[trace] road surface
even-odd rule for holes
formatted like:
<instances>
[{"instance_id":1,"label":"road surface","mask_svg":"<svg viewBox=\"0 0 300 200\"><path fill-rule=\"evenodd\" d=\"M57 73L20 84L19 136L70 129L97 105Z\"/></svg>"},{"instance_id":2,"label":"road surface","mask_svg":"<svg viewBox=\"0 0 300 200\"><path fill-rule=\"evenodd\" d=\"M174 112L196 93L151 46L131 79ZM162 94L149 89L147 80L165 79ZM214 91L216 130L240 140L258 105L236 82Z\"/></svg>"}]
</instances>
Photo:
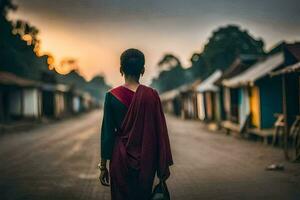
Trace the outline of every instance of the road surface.
<instances>
[{"instance_id":1,"label":"road surface","mask_svg":"<svg viewBox=\"0 0 300 200\"><path fill-rule=\"evenodd\" d=\"M300 164L285 163L281 150L266 146L261 143L248 141L231 137L224 134L209 131L198 121L185 121L168 116L167 119L173 155L175 164L171 169L172 174L168 184L173 200L191 200L256 199L300 199ZM0 138L0 200L110 200L110 189L102 186L98 182L99 171L96 166L99 161L99 132L101 121L101 111L93 111L93 112L62 121L41 126L30 131L3 135ZM284 171L264 171L265 167L273 163L282 163L286 166Z\"/></svg>"}]
</instances>

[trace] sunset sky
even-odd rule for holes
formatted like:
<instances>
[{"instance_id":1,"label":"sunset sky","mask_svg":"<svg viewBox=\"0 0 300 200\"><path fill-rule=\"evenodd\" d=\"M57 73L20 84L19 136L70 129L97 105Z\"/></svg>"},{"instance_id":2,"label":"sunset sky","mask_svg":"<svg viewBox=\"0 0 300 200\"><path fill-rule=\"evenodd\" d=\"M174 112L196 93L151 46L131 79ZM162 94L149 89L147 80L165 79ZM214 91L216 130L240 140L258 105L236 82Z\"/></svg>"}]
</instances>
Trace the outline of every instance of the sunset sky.
<instances>
[{"instance_id":1,"label":"sunset sky","mask_svg":"<svg viewBox=\"0 0 300 200\"><path fill-rule=\"evenodd\" d=\"M181 59L185 66L189 66L189 59L194 52L200 52L215 28L229 24L238 24L244 29L248 29L255 38L264 38L268 50L281 40L293 41L300 40L300 0L263 0L257 1L239 0L131 0L16 0L14 1L18 6L18 10L10 15L11 18L27 20L40 30L39 38L41 39L42 51L52 53L57 61L67 57L78 59L80 67L80 72L88 79L97 74L104 74L108 82L113 85L120 84L122 80L119 74L119 55L126 49L132 47L141 49L146 54L146 74L143 78L143 82L147 84L158 72L157 63L164 53L173 53Z\"/></svg>"}]
</instances>

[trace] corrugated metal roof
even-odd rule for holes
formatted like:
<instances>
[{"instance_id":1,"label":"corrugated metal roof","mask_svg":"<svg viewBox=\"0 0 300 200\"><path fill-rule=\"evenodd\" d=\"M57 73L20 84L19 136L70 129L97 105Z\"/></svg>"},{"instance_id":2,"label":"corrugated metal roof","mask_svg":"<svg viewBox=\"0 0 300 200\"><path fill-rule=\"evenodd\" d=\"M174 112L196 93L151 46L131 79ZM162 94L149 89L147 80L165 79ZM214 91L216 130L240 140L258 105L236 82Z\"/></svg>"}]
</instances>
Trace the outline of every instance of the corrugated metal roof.
<instances>
[{"instance_id":1,"label":"corrugated metal roof","mask_svg":"<svg viewBox=\"0 0 300 200\"><path fill-rule=\"evenodd\" d=\"M218 80L222 75L222 71L221 70L217 70L206 79L197 87L197 91L199 92L212 91L218 91L218 87L214 85L214 82Z\"/></svg>"},{"instance_id":2,"label":"corrugated metal roof","mask_svg":"<svg viewBox=\"0 0 300 200\"><path fill-rule=\"evenodd\" d=\"M15 85L23 87L36 86L38 86L38 82L31 80L27 80L29 79L22 78L14 74L7 72L0 72L0 83L6 85Z\"/></svg>"},{"instance_id":3,"label":"corrugated metal roof","mask_svg":"<svg viewBox=\"0 0 300 200\"><path fill-rule=\"evenodd\" d=\"M299 42L294 44L289 44L287 45L287 49L291 52L298 61L300 61L300 44Z\"/></svg>"},{"instance_id":4,"label":"corrugated metal roof","mask_svg":"<svg viewBox=\"0 0 300 200\"><path fill-rule=\"evenodd\" d=\"M195 87L197 87L201 81L202 80L198 79L193 82L188 84L186 84L172 90L167 91L161 94L160 93L160 97L161 101L165 101L173 99L177 96L182 93L185 93L190 91L194 91Z\"/></svg>"},{"instance_id":5,"label":"corrugated metal roof","mask_svg":"<svg viewBox=\"0 0 300 200\"><path fill-rule=\"evenodd\" d=\"M48 91L55 91L66 92L70 90L70 86L63 84L52 84L46 83L42 85L42 89Z\"/></svg>"},{"instance_id":6,"label":"corrugated metal roof","mask_svg":"<svg viewBox=\"0 0 300 200\"><path fill-rule=\"evenodd\" d=\"M283 69L275 71L276 72L271 72L270 74L271 76L275 76L279 75L284 74L295 72L299 72L300 70L300 62L299 62L297 63L296 63L292 65L285 67Z\"/></svg>"},{"instance_id":7,"label":"corrugated metal roof","mask_svg":"<svg viewBox=\"0 0 300 200\"><path fill-rule=\"evenodd\" d=\"M217 85L221 85L223 80L231 78L243 72L248 69L252 65L260 59L263 57L260 55L255 55L249 54L251 55L245 54L241 54L243 55L239 55L229 67L224 71L222 75L215 83Z\"/></svg>"},{"instance_id":8,"label":"corrugated metal roof","mask_svg":"<svg viewBox=\"0 0 300 200\"><path fill-rule=\"evenodd\" d=\"M282 52L275 54L255 64L251 67L242 73L229 79L224 79L222 82L223 85L229 87L236 87L253 83L257 80L267 75L272 71L274 70L284 62L284 55Z\"/></svg>"},{"instance_id":9,"label":"corrugated metal roof","mask_svg":"<svg viewBox=\"0 0 300 200\"><path fill-rule=\"evenodd\" d=\"M160 94L160 97L161 101L167 101L173 99L178 95L180 94L180 91L177 89L176 89L169 91L165 92L162 94Z\"/></svg>"},{"instance_id":10,"label":"corrugated metal roof","mask_svg":"<svg viewBox=\"0 0 300 200\"><path fill-rule=\"evenodd\" d=\"M57 91L66 92L70 90L70 86L65 84L57 84L56 87Z\"/></svg>"}]
</instances>

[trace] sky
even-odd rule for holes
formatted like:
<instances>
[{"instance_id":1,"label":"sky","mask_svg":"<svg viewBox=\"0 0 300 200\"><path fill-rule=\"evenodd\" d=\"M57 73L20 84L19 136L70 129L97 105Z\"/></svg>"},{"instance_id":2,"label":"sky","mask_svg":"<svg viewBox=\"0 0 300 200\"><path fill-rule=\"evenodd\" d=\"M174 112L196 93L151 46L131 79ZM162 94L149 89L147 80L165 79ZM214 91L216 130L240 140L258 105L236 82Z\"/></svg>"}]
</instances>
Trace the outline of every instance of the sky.
<instances>
[{"instance_id":1,"label":"sky","mask_svg":"<svg viewBox=\"0 0 300 200\"><path fill-rule=\"evenodd\" d=\"M204 0L72 0L13 0L19 6L17 11L10 14L10 18L26 20L40 30L39 37L41 41L42 52L51 53L57 62L65 58L73 58L77 60L80 67L80 73L89 79L98 74L104 75L108 83L114 86L122 83L122 78L119 72L119 55L128 48L137 48L143 51L146 57L146 72L142 79L142 83L149 84L152 78L156 76L159 72L158 62L165 53L172 53L180 58L184 66L188 67L191 55L195 52L201 52L213 31L222 26L233 24L239 25L243 29L247 29L254 38L263 38L267 50L283 40L291 42L300 39L300 0L294 0Z\"/></svg>"}]
</instances>

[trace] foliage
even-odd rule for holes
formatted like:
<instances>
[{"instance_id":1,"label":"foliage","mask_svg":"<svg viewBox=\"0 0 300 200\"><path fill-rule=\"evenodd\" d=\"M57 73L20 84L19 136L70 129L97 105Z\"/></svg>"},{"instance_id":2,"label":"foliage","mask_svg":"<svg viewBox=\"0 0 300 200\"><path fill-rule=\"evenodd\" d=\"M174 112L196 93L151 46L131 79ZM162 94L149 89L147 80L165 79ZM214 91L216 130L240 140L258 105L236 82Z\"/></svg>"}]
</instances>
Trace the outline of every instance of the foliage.
<instances>
[{"instance_id":1,"label":"foliage","mask_svg":"<svg viewBox=\"0 0 300 200\"><path fill-rule=\"evenodd\" d=\"M238 55L243 54L250 54L254 55L258 54L264 54L264 49L263 51L264 43L262 40L257 40L250 36L248 32L244 30L241 30L238 26L230 25L226 27L222 27L215 31L204 48L203 55L205 61L210 68L212 68L211 72L215 69L226 69L234 60Z\"/></svg>"},{"instance_id":2,"label":"foliage","mask_svg":"<svg viewBox=\"0 0 300 200\"><path fill-rule=\"evenodd\" d=\"M181 64L180 60L178 58L171 54L167 54L159 61L158 65L161 67L165 66L166 69L162 71L161 72L157 78L152 80L152 84L151 86L156 88L160 91L162 92L179 86L183 84L185 78L181 76L183 76L185 71Z\"/></svg>"},{"instance_id":3,"label":"foliage","mask_svg":"<svg viewBox=\"0 0 300 200\"><path fill-rule=\"evenodd\" d=\"M180 61L177 57L172 54L167 54L159 61L158 66L162 68L170 69L177 66L182 66Z\"/></svg>"},{"instance_id":4,"label":"foliage","mask_svg":"<svg viewBox=\"0 0 300 200\"><path fill-rule=\"evenodd\" d=\"M25 41L28 43L26 44L34 47L34 49L35 53L38 53L39 48L39 42L38 35L39 31L36 27L31 25L27 22L20 20L15 21L17 22L12 23L13 27L13 31L12 29L13 34L18 35Z\"/></svg>"},{"instance_id":5,"label":"foliage","mask_svg":"<svg viewBox=\"0 0 300 200\"><path fill-rule=\"evenodd\" d=\"M16 10L17 8L18 7L14 4L13 4L11 0L0 0L0 11L2 15L2 16L6 16L8 12L8 11L12 10Z\"/></svg>"},{"instance_id":6,"label":"foliage","mask_svg":"<svg viewBox=\"0 0 300 200\"><path fill-rule=\"evenodd\" d=\"M106 84L104 77L99 75L94 77L94 78L89 81L86 81L76 70L72 70L71 72L65 75L57 74L56 75L56 79L58 83L61 83L69 85L74 88L86 91L90 93L95 99L100 100L100 101L104 99L104 95L106 91L110 88L110 86Z\"/></svg>"},{"instance_id":7,"label":"foliage","mask_svg":"<svg viewBox=\"0 0 300 200\"><path fill-rule=\"evenodd\" d=\"M103 76L97 75L99 76L96 76L88 82L87 82L85 90L89 92L93 97L99 100L103 100L104 99L104 95L107 90L111 88L111 86L107 85Z\"/></svg>"},{"instance_id":8,"label":"foliage","mask_svg":"<svg viewBox=\"0 0 300 200\"><path fill-rule=\"evenodd\" d=\"M264 55L264 42L260 39L255 39L245 30L241 30L238 26L230 25L225 27L222 27L214 31L207 44L206 44L202 53L194 53L190 59L191 63L190 67L186 69L180 68L181 69L172 68L168 71L164 70L160 72L159 76L152 81L152 86L157 88L161 92L162 92L176 88L181 85L190 83L197 79L204 79L210 74L217 69L224 70L230 66L235 59L237 57L242 54L260 55ZM166 63L168 64L179 59L167 53L161 60L158 64L160 66ZM181 66L180 61L178 65Z\"/></svg>"},{"instance_id":9,"label":"foliage","mask_svg":"<svg viewBox=\"0 0 300 200\"><path fill-rule=\"evenodd\" d=\"M3 71L7 71L23 77L35 80L40 80L41 76L41 73L48 70L47 55L43 56L37 56L34 51L35 45L28 45L28 43L22 39L22 35L18 34L13 34L14 29L13 24L9 21L3 16L0 16L0 25L1 29L0 34L0 58L1 56L0 65L0 69Z\"/></svg>"},{"instance_id":10,"label":"foliage","mask_svg":"<svg viewBox=\"0 0 300 200\"><path fill-rule=\"evenodd\" d=\"M105 82L104 77L100 76L96 76L89 82L84 79L75 69L66 75L57 74L55 70L48 70L53 68L54 58L50 55L39 56L39 48L38 29L27 22L20 20L13 22L7 20L6 16L8 11L16 9L16 6L9 0L0 0L0 11L2 14L0 17L0 71L6 71L28 79L46 82L55 84L56 83L61 83L73 86L74 88L87 91L94 97L99 100L103 100L104 92L110 88ZM66 59L61 62L61 65L76 65L75 59Z\"/></svg>"}]
</instances>

